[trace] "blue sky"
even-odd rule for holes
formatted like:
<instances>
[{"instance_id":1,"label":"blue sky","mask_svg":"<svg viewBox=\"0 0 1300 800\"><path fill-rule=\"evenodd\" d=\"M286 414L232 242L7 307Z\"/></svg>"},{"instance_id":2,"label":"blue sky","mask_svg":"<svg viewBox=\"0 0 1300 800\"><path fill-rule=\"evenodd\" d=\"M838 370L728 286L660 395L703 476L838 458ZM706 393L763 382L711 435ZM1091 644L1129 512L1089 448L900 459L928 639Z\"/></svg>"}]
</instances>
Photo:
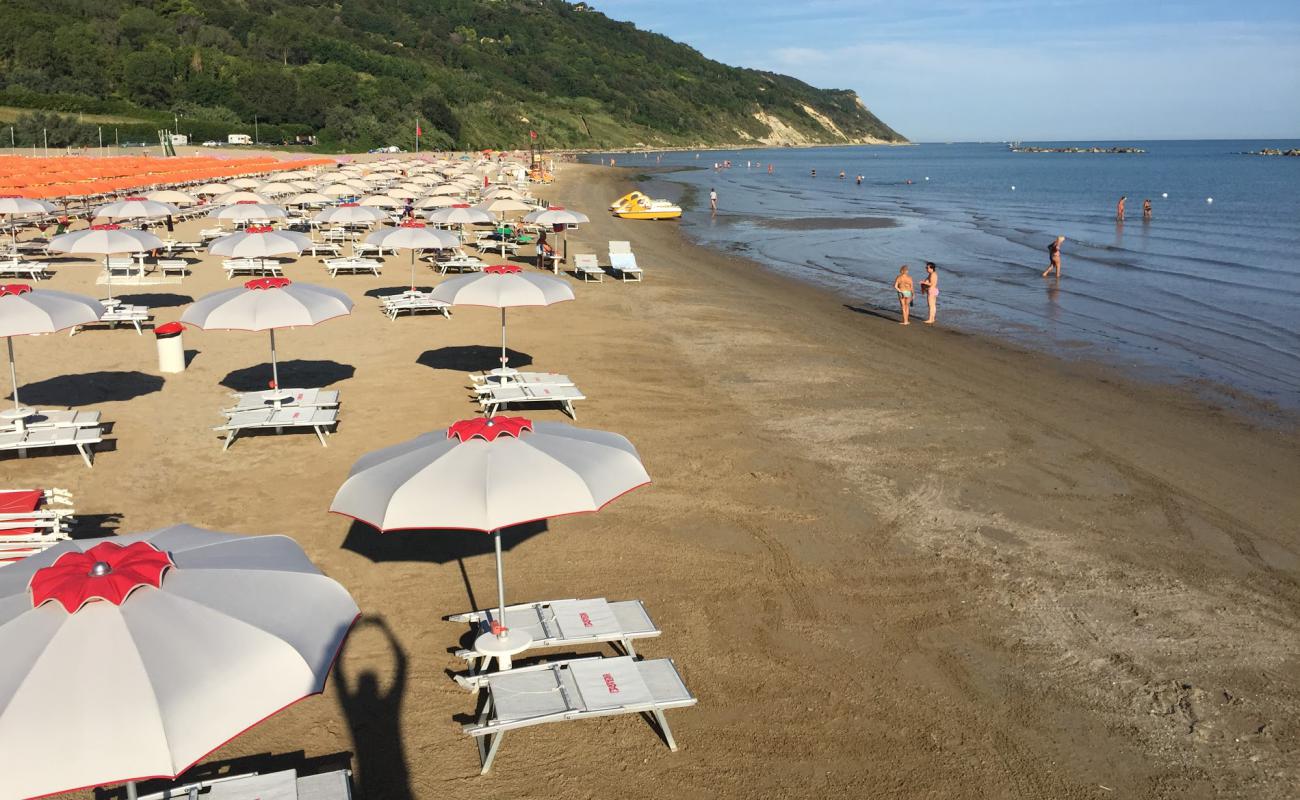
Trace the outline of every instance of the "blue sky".
<instances>
[{"instance_id":1,"label":"blue sky","mask_svg":"<svg viewBox=\"0 0 1300 800\"><path fill-rule=\"evenodd\" d=\"M916 141L1039 139L1300 138L1300 0L1146 0L909 0L588 0L603 13L690 44L705 55L725 63L783 72L823 88L851 88L887 123Z\"/></svg>"}]
</instances>

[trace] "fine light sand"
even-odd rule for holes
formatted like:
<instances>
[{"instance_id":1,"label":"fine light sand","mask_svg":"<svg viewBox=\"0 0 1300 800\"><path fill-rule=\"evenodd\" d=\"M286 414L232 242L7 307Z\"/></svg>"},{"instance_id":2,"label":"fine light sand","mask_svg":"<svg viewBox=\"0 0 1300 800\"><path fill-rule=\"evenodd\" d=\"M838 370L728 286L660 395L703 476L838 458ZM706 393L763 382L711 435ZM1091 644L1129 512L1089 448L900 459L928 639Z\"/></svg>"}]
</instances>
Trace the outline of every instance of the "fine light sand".
<instances>
[{"instance_id":1,"label":"fine light sand","mask_svg":"<svg viewBox=\"0 0 1300 800\"><path fill-rule=\"evenodd\" d=\"M324 449L309 435L247 437L223 454L213 426L229 388L259 385L269 368L265 335L186 331L186 347L197 351L186 374L158 379L152 335L100 330L18 341L19 372L28 403L102 410L116 444L88 471L73 454L0 461L4 485L68 487L90 529L140 531L180 521L238 533L290 533L325 571L350 589L365 613L324 696L303 702L236 739L209 759L221 769L319 768L350 756L361 798L1101 798L1292 797L1298 784L1300 457L1293 423L1243 421L1172 390L1135 386L1103 370L1030 354L942 328L898 327L890 311L843 300L682 241L673 223L617 221L601 212L631 187L622 171L569 165L547 195L590 213L593 222L572 235L570 251L604 253L607 239L630 239L648 276L644 284L577 285L578 302L509 312L513 365L568 372L591 399L579 405L580 425L622 432L638 446L655 481L596 514L560 519L507 539L506 576L510 600L591 596L643 599L665 634L640 648L647 657L673 656L700 706L668 714L682 751L671 754L642 719L627 717L541 727L507 736L492 776L478 777L474 744L458 730L476 702L449 679L465 629L440 617L493 602L493 567L486 535L429 532L381 535L325 511L357 456L473 414L464 373L493 366L498 316L485 308L389 322L366 292L405 281L406 256L390 260L383 277L328 277L312 258L287 268L290 278L344 287L359 303L352 317L280 335L284 385L332 385L342 390L342 426ZM122 290L156 306L159 323L177 318L185 301L229 285L211 257L180 286ZM48 287L96 294L93 266L66 264Z\"/></svg>"}]
</instances>

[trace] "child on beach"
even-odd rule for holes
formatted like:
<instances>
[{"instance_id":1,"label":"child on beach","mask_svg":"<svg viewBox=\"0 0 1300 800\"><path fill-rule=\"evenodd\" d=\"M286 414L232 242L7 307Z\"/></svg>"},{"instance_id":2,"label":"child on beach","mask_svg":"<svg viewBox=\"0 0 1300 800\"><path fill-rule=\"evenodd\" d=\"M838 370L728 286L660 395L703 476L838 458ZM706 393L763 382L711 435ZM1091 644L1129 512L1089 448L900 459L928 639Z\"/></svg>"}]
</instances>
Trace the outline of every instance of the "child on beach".
<instances>
[{"instance_id":1,"label":"child on beach","mask_svg":"<svg viewBox=\"0 0 1300 800\"><path fill-rule=\"evenodd\" d=\"M1054 269L1059 280L1061 274L1061 248L1066 236L1060 235L1048 246L1049 258L1049 267L1042 273L1042 277L1047 277Z\"/></svg>"},{"instance_id":2,"label":"child on beach","mask_svg":"<svg viewBox=\"0 0 1300 800\"><path fill-rule=\"evenodd\" d=\"M910 309L913 293L913 281L908 272L908 266L903 264L893 285L898 295L902 318L901 325L910 325Z\"/></svg>"}]
</instances>

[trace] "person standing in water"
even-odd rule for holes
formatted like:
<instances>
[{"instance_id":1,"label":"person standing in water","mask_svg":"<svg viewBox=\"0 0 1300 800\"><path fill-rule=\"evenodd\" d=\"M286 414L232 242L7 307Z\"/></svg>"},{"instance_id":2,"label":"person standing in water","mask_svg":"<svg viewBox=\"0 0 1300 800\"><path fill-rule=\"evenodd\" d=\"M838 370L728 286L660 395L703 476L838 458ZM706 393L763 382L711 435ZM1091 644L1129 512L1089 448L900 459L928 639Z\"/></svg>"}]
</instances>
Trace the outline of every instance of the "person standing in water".
<instances>
[{"instance_id":1,"label":"person standing in water","mask_svg":"<svg viewBox=\"0 0 1300 800\"><path fill-rule=\"evenodd\" d=\"M1042 273L1042 277L1046 277L1055 270L1058 280L1061 274L1061 249L1066 237L1060 234L1048 247L1049 257L1049 267Z\"/></svg>"},{"instance_id":2,"label":"person standing in water","mask_svg":"<svg viewBox=\"0 0 1300 800\"><path fill-rule=\"evenodd\" d=\"M898 295L902 318L901 325L910 325L910 309L913 293L913 281L908 272L908 266L903 264L893 285Z\"/></svg>"},{"instance_id":3,"label":"person standing in water","mask_svg":"<svg viewBox=\"0 0 1300 800\"><path fill-rule=\"evenodd\" d=\"M1126 196L1121 196L1116 207L1116 222L1122 222L1125 220L1125 216Z\"/></svg>"},{"instance_id":4,"label":"person standing in water","mask_svg":"<svg viewBox=\"0 0 1300 800\"><path fill-rule=\"evenodd\" d=\"M716 190L711 188L709 196L711 212L716 215L718 208L718 196Z\"/></svg>"},{"instance_id":5,"label":"person standing in water","mask_svg":"<svg viewBox=\"0 0 1300 800\"><path fill-rule=\"evenodd\" d=\"M937 268L933 262L926 262L927 277L921 285L926 296L928 307L928 317L925 321L926 324L934 324L937 310L937 298L939 294Z\"/></svg>"},{"instance_id":6,"label":"person standing in water","mask_svg":"<svg viewBox=\"0 0 1300 800\"><path fill-rule=\"evenodd\" d=\"M1150 199L1144 199L1142 209L1142 213L1144 221L1151 221L1153 214L1153 208Z\"/></svg>"}]
</instances>

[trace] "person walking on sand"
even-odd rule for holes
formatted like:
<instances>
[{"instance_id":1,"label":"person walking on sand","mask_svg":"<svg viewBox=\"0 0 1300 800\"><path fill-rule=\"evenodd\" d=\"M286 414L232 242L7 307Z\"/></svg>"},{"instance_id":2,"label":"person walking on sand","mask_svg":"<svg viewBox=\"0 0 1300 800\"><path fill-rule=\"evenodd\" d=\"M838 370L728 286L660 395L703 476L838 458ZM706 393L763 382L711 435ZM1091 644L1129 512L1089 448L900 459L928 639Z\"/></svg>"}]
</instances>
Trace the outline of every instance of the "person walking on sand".
<instances>
[{"instance_id":1,"label":"person walking on sand","mask_svg":"<svg viewBox=\"0 0 1300 800\"><path fill-rule=\"evenodd\" d=\"M1048 247L1049 257L1049 267L1042 273L1042 277L1046 277L1055 270L1056 276L1059 279L1061 275L1061 249L1066 237L1060 234Z\"/></svg>"},{"instance_id":2,"label":"person walking on sand","mask_svg":"<svg viewBox=\"0 0 1300 800\"><path fill-rule=\"evenodd\" d=\"M1125 216L1126 196L1121 196L1116 207L1116 222L1122 222L1125 220Z\"/></svg>"},{"instance_id":3,"label":"person walking on sand","mask_svg":"<svg viewBox=\"0 0 1300 800\"><path fill-rule=\"evenodd\" d=\"M902 318L901 325L910 325L910 309L913 293L913 281L908 272L908 266L903 264L893 285L898 295Z\"/></svg>"},{"instance_id":4,"label":"person walking on sand","mask_svg":"<svg viewBox=\"0 0 1300 800\"><path fill-rule=\"evenodd\" d=\"M926 262L927 278L922 282L921 287L926 297L928 306L928 317L925 321L926 324L934 324L937 310L937 297L939 296L937 266L932 262Z\"/></svg>"},{"instance_id":5,"label":"person walking on sand","mask_svg":"<svg viewBox=\"0 0 1300 800\"><path fill-rule=\"evenodd\" d=\"M709 196L711 212L716 215L718 208L718 196L716 190L711 188Z\"/></svg>"},{"instance_id":6,"label":"person walking on sand","mask_svg":"<svg viewBox=\"0 0 1300 800\"><path fill-rule=\"evenodd\" d=\"M1148 221L1152 220L1153 212L1152 204L1150 199L1144 199L1142 209L1142 215L1144 220Z\"/></svg>"}]
</instances>

